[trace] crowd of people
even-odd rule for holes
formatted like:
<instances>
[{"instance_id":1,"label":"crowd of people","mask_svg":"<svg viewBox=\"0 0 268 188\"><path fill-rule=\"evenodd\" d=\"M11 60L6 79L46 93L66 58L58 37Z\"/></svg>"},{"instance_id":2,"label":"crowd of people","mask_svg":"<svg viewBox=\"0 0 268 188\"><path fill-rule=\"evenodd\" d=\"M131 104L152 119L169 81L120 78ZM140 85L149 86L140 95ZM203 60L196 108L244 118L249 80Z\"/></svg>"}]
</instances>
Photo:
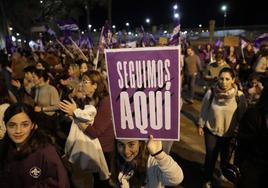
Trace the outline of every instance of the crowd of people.
<instances>
[{"instance_id":1,"label":"crowd of people","mask_svg":"<svg viewBox=\"0 0 268 188\"><path fill-rule=\"evenodd\" d=\"M179 185L183 180L183 171L178 163L174 161L167 151L163 151L162 142L154 139L152 134L147 142L136 140L125 140L115 139L113 127L104 55L100 55L98 61L94 61L92 53L83 52L87 57L88 61L78 56L72 58L60 50L35 51L19 48L9 56L1 50L0 55L0 187L112 187L148 187L153 188ZM267 173L268 142L267 105L268 96L267 92L268 62L268 44L262 45L258 53L253 50L253 46L249 43L240 53L238 47L228 46L215 47L211 44L196 48L189 46L182 50L181 75L183 82L182 88L188 91L186 102L194 104L196 83L197 85L200 77L205 83L204 87L205 93L202 103L198 125L198 134L204 135L206 151L204 187L212 187L213 181L213 173L219 153L221 158L221 169L230 163L229 151L231 142L235 136L238 144L235 155L235 163L239 168L241 172L237 185L242 188L264 187ZM91 144L94 149L85 151L77 146L76 140L71 140L72 134L77 134L77 130L86 144ZM87 159L83 155L94 156L99 155L96 164L83 165ZM79 157L72 155L75 149L81 149ZM221 177L224 181L228 177L222 171ZM88 177L94 180L87 182Z\"/></svg>"},{"instance_id":2,"label":"crowd of people","mask_svg":"<svg viewBox=\"0 0 268 188\"><path fill-rule=\"evenodd\" d=\"M90 56L88 62L78 57L71 58L63 52L57 51L34 52L23 49L19 49L10 56L1 51L1 61L0 89L1 98L1 127L0 156L1 160L0 169L0 187L106 187L160 187L178 185L183 181L183 173L181 167L163 150L162 142L154 139L152 134L147 142L136 140L116 140L114 134L108 88L103 55L99 59L97 70L93 70L94 64Z\"/></svg>"}]
</instances>

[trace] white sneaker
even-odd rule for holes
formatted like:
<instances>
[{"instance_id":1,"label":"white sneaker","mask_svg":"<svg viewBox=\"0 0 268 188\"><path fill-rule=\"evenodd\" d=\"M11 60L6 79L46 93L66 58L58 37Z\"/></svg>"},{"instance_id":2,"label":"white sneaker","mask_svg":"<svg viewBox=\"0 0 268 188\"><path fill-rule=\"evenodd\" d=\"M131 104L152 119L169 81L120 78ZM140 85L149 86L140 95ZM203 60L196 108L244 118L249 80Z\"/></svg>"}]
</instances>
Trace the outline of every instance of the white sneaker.
<instances>
[{"instance_id":1,"label":"white sneaker","mask_svg":"<svg viewBox=\"0 0 268 188\"><path fill-rule=\"evenodd\" d=\"M207 181L209 182L206 182L203 184L203 188L212 188L212 184L211 181Z\"/></svg>"}]
</instances>

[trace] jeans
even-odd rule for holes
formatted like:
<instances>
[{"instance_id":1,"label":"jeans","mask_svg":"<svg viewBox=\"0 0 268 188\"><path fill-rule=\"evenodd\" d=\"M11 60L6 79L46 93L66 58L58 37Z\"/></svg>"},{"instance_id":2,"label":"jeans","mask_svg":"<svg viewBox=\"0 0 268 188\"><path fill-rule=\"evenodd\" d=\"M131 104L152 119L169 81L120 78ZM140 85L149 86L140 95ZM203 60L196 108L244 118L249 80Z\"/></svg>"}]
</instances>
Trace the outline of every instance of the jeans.
<instances>
[{"instance_id":1,"label":"jeans","mask_svg":"<svg viewBox=\"0 0 268 188\"><path fill-rule=\"evenodd\" d=\"M205 129L205 144L206 148L205 165L205 177L206 181L211 181L213 176L213 174L215 167L216 162L219 154L220 154L220 164L222 165L225 163L230 161L228 161L229 157L229 145L231 138L229 137L222 137L214 135L206 128Z\"/></svg>"},{"instance_id":2,"label":"jeans","mask_svg":"<svg viewBox=\"0 0 268 188\"><path fill-rule=\"evenodd\" d=\"M194 93L196 78L197 75L196 74L194 75L186 75L186 81L188 88L190 94L189 97L191 100L194 98Z\"/></svg>"}]
</instances>

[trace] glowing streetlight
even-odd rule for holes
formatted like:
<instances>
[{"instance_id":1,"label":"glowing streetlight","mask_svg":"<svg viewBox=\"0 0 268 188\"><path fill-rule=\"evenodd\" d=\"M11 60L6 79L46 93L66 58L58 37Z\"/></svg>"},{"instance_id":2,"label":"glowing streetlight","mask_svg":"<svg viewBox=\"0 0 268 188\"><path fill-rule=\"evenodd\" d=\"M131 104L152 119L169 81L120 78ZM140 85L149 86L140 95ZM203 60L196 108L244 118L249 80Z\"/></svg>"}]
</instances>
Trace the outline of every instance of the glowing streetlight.
<instances>
[{"instance_id":1,"label":"glowing streetlight","mask_svg":"<svg viewBox=\"0 0 268 188\"><path fill-rule=\"evenodd\" d=\"M179 19L180 16L179 13L174 13L174 17L175 19Z\"/></svg>"},{"instance_id":2,"label":"glowing streetlight","mask_svg":"<svg viewBox=\"0 0 268 188\"><path fill-rule=\"evenodd\" d=\"M16 40L16 39L13 35L11 38L14 43Z\"/></svg>"},{"instance_id":3,"label":"glowing streetlight","mask_svg":"<svg viewBox=\"0 0 268 188\"><path fill-rule=\"evenodd\" d=\"M82 31L81 34L84 34L84 31Z\"/></svg>"},{"instance_id":4,"label":"glowing streetlight","mask_svg":"<svg viewBox=\"0 0 268 188\"><path fill-rule=\"evenodd\" d=\"M227 5L222 5L221 7L221 11L222 10L224 14L223 27L224 28L225 28L227 15Z\"/></svg>"},{"instance_id":5,"label":"glowing streetlight","mask_svg":"<svg viewBox=\"0 0 268 188\"><path fill-rule=\"evenodd\" d=\"M199 24L199 28L203 27L202 26L202 24Z\"/></svg>"},{"instance_id":6,"label":"glowing streetlight","mask_svg":"<svg viewBox=\"0 0 268 188\"><path fill-rule=\"evenodd\" d=\"M115 29L117 27L114 25L112 25L112 28Z\"/></svg>"},{"instance_id":7,"label":"glowing streetlight","mask_svg":"<svg viewBox=\"0 0 268 188\"><path fill-rule=\"evenodd\" d=\"M40 0L41 5L43 2L44 1Z\"/></svg>"},{"instance_id":8,"label":"glowing streetlight","mask_svg":"<svg viewBox=\"0 0 268 188\"><path fill-rule=\"evenodd\" d=\"M89 23L88 28L91 29L92 27L91 23L90 25Z\"/></svg>"},{"instance_id":9,"label":"glowing streetlight","mask_svg":"<svg viewBox=\"0 0 268 188\"><path fill-rule=\"evenodd\" d=\"M20 36L20 34L18 33L16 33L16 36Z\"/></svg>"},{"instance_id":10,"label":"glowing streetlight","mask_svg":"<svg viewBox=\"0 0 268 188\"><path fill-rule=\"evenodd\" d=\"M145 20L147 24L151 24L149 23L151 22L149 18L145 18L147 19Z\"/></svg>"},{"instance_id":11,"label":"glowing streetlight","mask_svg":"<svg viewBox=\"0 0 268 188\"><path fill-rule=\"evenodd\" d=\"M93 29L93 32L96 32L96 29Z\"/></svg>"},{"instance_id":12,"label":"glowing streetlight","mask_svg":"<svg viewBox=\"0 0 268 188\"><path fill-rule=\"evenodd\" d=\"M178 5L176 3L173 7L174 10L177 10L178 9Z\"/></svg>"},{"instance_id":13,"label":"glowing streetlight","mask_svg":"<svg viewBox=\"0 0 268 188\"><path fill-rule=\"evenodd\" d=\"M128 23L127 21L125 25L128 27L129 27L130 23L129 25L129 21Z\"/></svg>"},{"instance_id":14,"label":"glowing streetlight","mask_svg":"<svg viewBox=\"0 0 268 188\"><path fill-rule=\"evenodd\" d=\"M11 27L9 27L9 30L12 31L14 29Z\"/></svg>"},{"instance_id":15,"label":"glowing streetlight","mask_svg":"<svg viewBox=\"0 0 268 188\"><path fill-rule=\"evenodd\" d=\"M222 11L226 11L227 10L227 6L225 5L224 4L221 8Z\"/></svg>"}]
</instances>

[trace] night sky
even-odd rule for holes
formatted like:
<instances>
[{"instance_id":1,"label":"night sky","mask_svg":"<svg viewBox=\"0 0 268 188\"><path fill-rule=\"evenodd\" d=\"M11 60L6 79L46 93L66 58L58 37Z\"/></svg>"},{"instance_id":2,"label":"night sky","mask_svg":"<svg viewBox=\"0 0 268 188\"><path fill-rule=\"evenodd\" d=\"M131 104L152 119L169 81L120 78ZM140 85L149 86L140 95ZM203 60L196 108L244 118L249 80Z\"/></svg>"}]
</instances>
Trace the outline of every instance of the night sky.
<instances>
[{"instance_id":1,"label":"night sky","mask_svg":"<svg viewBox=\"0 0 268 188\"><path fill-rule=\"evenodd\" d=\"M252 0L179 0L132 0L113 0L112 19L113 24L114 24L120 28L124 27L125 23L129 22L131 26L138 27L141 25L146 25L145 18L148 17L151 19L151 24L154 25L166 24L174 22L172 6L176 3L178 4L181 17L181 24L182 28L196 27L200 24L207 28L209 19L216 19L216 26L221 27L223 24L223 11L221 11L221 5L226 4L228 7L226 23L226 26L257 25L268 24L268 12L267 6L264 6L264 1L258 0L250 1ZM107 15L105 8L98 8L92 12L91 20L93 24L99 24L104 21Z\"/></svg>"}]
</instances>

